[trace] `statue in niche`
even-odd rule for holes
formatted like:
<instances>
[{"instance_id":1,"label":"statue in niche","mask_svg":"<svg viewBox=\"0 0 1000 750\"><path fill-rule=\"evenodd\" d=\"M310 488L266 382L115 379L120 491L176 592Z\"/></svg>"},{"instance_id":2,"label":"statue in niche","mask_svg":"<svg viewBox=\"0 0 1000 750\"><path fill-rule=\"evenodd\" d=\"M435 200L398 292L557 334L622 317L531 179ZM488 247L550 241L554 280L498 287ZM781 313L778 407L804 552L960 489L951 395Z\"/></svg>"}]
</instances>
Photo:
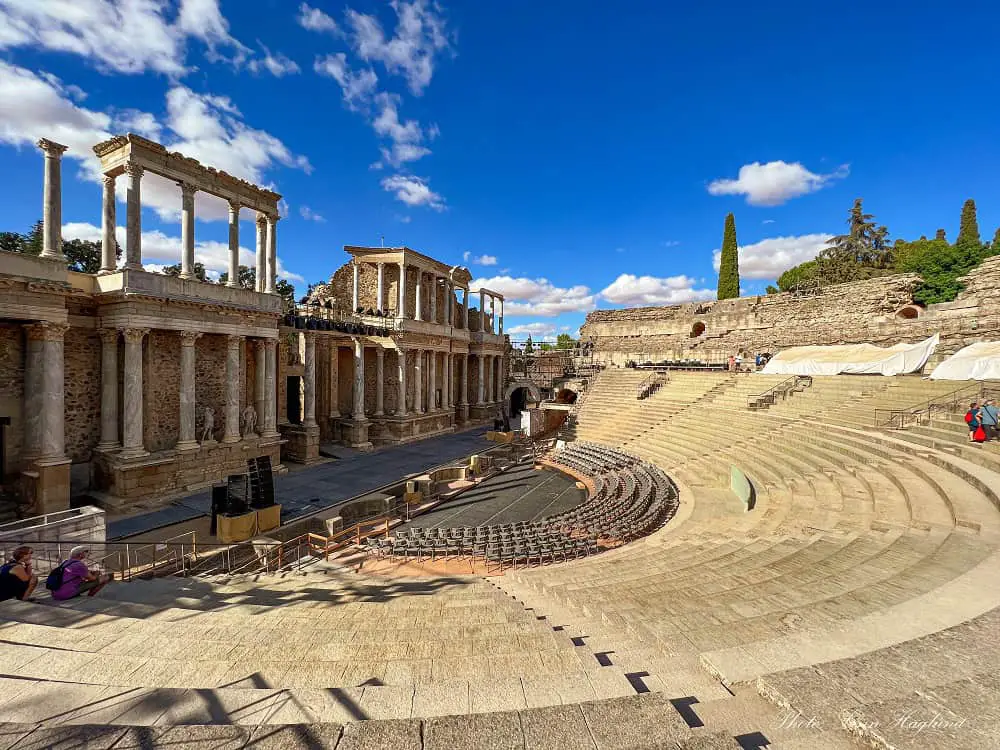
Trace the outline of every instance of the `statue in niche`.
<instances>
[{"instance_id":1,"label":"statue in niche","mask_svg":"<svg viewBox=\"0 0 1000 750\"><path fill-rule=\"evenodd\" d=\"M246 438L251 435L256 435L257 415L256 410L252 405L248 405L242 412L242 419L244 426L243 437Z\"/></svg>"},{"instance_id":2,"label":"statue in niche","mask_svg":"<svg viewBox=\"0 0 1000 750\"><path fill-rule=\"evenodd\" d=\"M214 411L211 407L206 407L204 410L204 423L201 440L202 444L215 442L213 435L215 426Z\"/></svg>"}]
</instances>

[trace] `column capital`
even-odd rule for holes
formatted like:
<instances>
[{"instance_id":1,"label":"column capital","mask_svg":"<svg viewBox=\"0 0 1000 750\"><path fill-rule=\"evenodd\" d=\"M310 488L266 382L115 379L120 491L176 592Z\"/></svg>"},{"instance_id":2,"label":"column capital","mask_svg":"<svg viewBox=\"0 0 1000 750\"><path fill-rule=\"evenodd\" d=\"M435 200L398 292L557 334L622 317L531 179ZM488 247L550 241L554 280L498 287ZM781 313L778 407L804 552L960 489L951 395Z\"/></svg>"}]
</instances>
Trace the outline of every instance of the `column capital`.
<instances>
[{"instance_id":1,"label":"column capital","mask_svg":"<svg viewBox=\"0 0 1000 750\"><path fill-rule=\"evenodd\" d=\"M112 328L99 329L99 335L103 343L108 344L117 344L120 332L118 329Z\"/></svg>"},{"instance_id":2,"label":"column capital","mask_svg":"<svg viewBox=\"0 0 1000 750\"><path fill-rule=\"evenodd\" d=\"M254 337L250 339L251 344L255 350L266 351L271 342L274 341L273 339L257 337Z\"/></svg>"},{"instance_id":3,"label":"column capital","mask_svg":"<svg viewBox=\"0 0 1000 750\"><path fill-rule=\"evenodd\" d=\"M144 328L125 328L121 331L124 338L127 343L141 343L143 338L148 334L150 329Z\"/></svg>"},{"instance_id":4,"label":"column capital","mask_svg":"<svg viewBox=\"0 0 1000 750\"><path fill-rule=\"evenodd\" d=\"M138 164L130 161L125 164L124 169L125 173L131 177L140 178L144 175L145 168Z\"/></svg>"},{"instance_id":5,"label":"column capital","mask_svg":"<svg viewBox=\"0 0 1000 750\"><path fill-rule=\"evenodd\" d=\"M384 357L385 350L382 346L378 346L376 348L375 346L377 358L378 357L380 358Z\"/></svg>"},{"instance_id":6,"label":"column capital","mask_svg":"<svg viewBox=\"0 0 1000 750\"><path fill-rule=\"evenodd\" d=\"M265 214L258 212L257 216L255 221L259 228L263 229L267 225L268 218Z\"/></svg>"},{"instance_id":7,"label":"column capital","mask_svg":"<svg viewBox=\"0 0 1000 750\"><path fill-rule=\"evenodd\" d=\"M69 149L67 146L50 140L43 137L42 139L38 140L36 145L45 153L46 157L53 158L61 158L62 154Z\"/></svg>"},{"instance_id":8,"label":"column capital","mask_svg":"<svg viewBox=\"0 0 1000 750\"><path fill-rule=\"evenodd\" d=\"M196 342L203 334L202 332L198 331L185 330L179 332L182 347L183 346L194 346Z\"/></svg>"},{"instance_id":9,"label":"column capital","mask_svg":"<svg viewBox=\"0 0 1000 750\"><path fill-rule=\"evenodd\" d=\"M70 326L66 324L62 324L45 321L41 321L36 323L26 325L25 329L29 340L40 341L63 341L66 332Z\"/></svg>"},{"instance_id":10,"label":"column capital","mask_svg":"<svg viewBox=\"0 0 1000 750\"><path fill-rule=\"evenodd\" d=\"M229 208L231 215L234 214L238 217L240 211L242 207L242 205L238 199L232 199L228 201Z\"/></svg>"},{"instance_id":11,"label":"column capital","mask_svg":"<svg viewBox=\"0 0 1000 750\"><path fill-rule=\"evenodd\" d=\"M239 346L245 340L246 336L238 334L229 334L226 336L227 340L227 345L230 347Z\"/></svg>"},{"instance_id":12,"label":"column capital","mask_svg":"<svg viewBox=\"0 0 1000 750\"><path fill-rule=\"evenodd\" d=\"M102 182L105 187L114 188L117 179L116 175L108 174L103 174L102 177Z\"/></svg>"},{"instance_id":13,"label":"column capital","mask_svg":"<svg viewBox=\"0 0 1000 750\"><path fill-rule=\"evenodd\" d=\"M195 194L199 190L198 187L190 183L184 182L177 182L177 184L180 188L183 198L192 198Z\"/></svg>"},{"instance_id":14,"label":"column capital","mask_svg":"<svg viewBox=\"0 0 1000 750\"><path fill-rule=\"evenodd\" d=\"M264 214L265 221L272 226L276 224L281 218L280 214Z\"/></svg>"}]
</instances>

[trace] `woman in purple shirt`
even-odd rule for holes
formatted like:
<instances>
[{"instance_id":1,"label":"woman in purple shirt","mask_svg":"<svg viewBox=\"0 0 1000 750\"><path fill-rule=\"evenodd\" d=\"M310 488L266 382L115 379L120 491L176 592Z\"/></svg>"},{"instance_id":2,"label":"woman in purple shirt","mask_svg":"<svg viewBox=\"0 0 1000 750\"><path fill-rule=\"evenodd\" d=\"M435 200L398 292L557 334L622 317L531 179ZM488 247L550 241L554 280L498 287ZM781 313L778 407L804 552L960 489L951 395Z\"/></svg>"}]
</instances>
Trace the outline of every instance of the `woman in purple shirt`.
<instances>
[{"instance_id":1,"label":"woman in purple shirt","mask_svg":"<svg viewBox=\"0 0 1000 750\"><path fill-rule=\"evenodd\" d=\"M92 573L84 560L90 552L85 546L78 546L71 549L69 559L62 563L63 569L62 585L51 593L54 600L66 600L87 592L89 596L93 596L109 582L114 579L112 574L106 574Z\"/></svg>"}]
</instances>

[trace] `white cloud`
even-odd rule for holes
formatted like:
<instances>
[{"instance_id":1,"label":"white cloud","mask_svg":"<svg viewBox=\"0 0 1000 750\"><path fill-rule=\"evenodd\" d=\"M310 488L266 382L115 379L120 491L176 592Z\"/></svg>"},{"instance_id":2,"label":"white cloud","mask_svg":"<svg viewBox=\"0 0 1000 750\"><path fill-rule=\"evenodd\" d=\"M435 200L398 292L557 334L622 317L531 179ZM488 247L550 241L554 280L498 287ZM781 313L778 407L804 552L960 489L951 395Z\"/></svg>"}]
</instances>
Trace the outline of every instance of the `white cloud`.
<instances>
[{"instance_id":1,"label":"white cloud","mask_svg":"<svg viewBox=\"0 0 1000 750\"><path fill-rule=\"evenodd\" d=\"M137 134L155 141L160 141L162 134L162 127L153 114L133 109L125 109L116 114L116 127L123 131Z\"/></svg>"},{"instance_id":2,"label":"white cloud","mask_svg":"<svg viewBox=\"0 0 1000 750\"><path fill-rule=\"evenodd\" d=\"M622 274L610 285L600 292L600 297L615 304L628 305L670 305L712 299L717 295L713 289L695 289L696 279L684 275L662 278L650 276L637 276L630 274Z\"/></svg>"},{"instance_id":3,"label":"white cloud","mask_svg":"<svg viewBox=\"0 0 1000 750\"><path fill-rule=\"evenodd\" d=\"M164 266L179 263L181 256L181 240L179 236L170 236L159 230L142 232L142 250L144 269L160 271ZM228 271L228 261L229 255L228 244L216 241L195 241L195 261L203 264L208 272L219 273ZM64 239L78 239L98 242L101 238L101 228L85 222L63 224L62 232ZM278 261L277 276L304 284L304 278L300 275L289 271L284 267L279 255ZM241 245L239 263L251 267L255 266L255 251ZM126 227L116 226L116 238L124 250L126 244ZM246 232L243 236L252 236L252 232Z\"/></svg>"},{"instance_id":4,"label":"white cloud","mask_svg":"<svg viewBox=\"0 0 1000 750\"><path fill-rule=\"evenodd\" d=\"M180 0L180 6L175 27L185 35L202 40L209 48L209 59L230 61L239 66L250 55L250 50L230 35L228 22L222 14L218 0ZM133 6L142 2L142 0L121 0L122 6ZM219 50L225 48L230 49L232 57L226 58ZM132 12L129 7L126 12Z\"/></svg>"},{"instance_id":5,"label":"white cloud","mask_svg":"<svg viewBox=\"0 0 1000 750\"><path fill-rule=\"evenodd\" d=\"M541 322L534 322L514 326L505 329L505 333L516 336L530 336L534 338L556 337L556 328L553 324Z\"/></svg>"},{"instance_id":6,"label":"white cloud","mask_svg":"<svg viewBox=\"0 0 1000 750\"><path fill-rule=\"evenodd\" d=\"M677 246L681 244L681 241L671 240L668 240L661 242L661 245L668 248Z\"/></svg>"},{"instance_id":7,"label":"white cloud","mask_svg":"<svg viewBox=\"0 0 1000 750\"><path fill-rule=\"evenodd\" d=\"M426 206L437 211L444 211L445 203L441 195L431 190L425 179L410 175L397 174L382 179L381 184L384 191L394 193L396 198L408 206Z\"/></svg>"},{"instance_id":8,"label":"white cloud","mask_svg":"<svg viewBox=\"0 0 1000 750\"><path fill-rule=\"evenodd\" d=\"M263 58L255 58L247 62L248 69L255 74L264 71L269 72L276 77L280 78L286 75L296 74L300 72L300 67L296 62L280 52L275 54L265 45L261 44L264 56Z\"/></svg>"},{"instance_id":9,"label":"white cloud","mask_svg":"<svg viewBox=\"0 0 1000 750\"><path fill-rule=\"evenodd\" d=\"M327 219L315 212L307 206L304 205L300 207L300 214L303 219L320 223L325 223Z\"/></svg>"},{"instance_id":10,"label":"white cloud","mask_svg":"<svg viewBox=\"0 0 1000 750\"><path fill-rule=\"evenodd\" d=\"M816 191L828 185L833 181L848 176L849 167L845 164L830 174L817 174L808 170L800 162L788 163L781 161L774 161L764 164L757 162L741 166L737 179L717 179L708 184L708 192L713 195L745 195L747 204L758 206L774 206L782 204L793 198Z\"/></svg>"},{"instance_id":11,"label":"white cloud","mask_svg":"<svg viewBox=\"0 0 1000 750\"><path fill-rule=\"evenodd\" d=\"M832 235L820 233L806 235L768 238L752 244L738 248L740 279L775 279L786 270L803 262L814 259L819 252L824 249ZM721 250L716 250L713 255L713 265L717 272L720 266Z\"/></svg>"},{"instance_id":12,"label":"white cloud","mask_svg":"<svg viewBox=\"0 0 1000 750\"><path fill-rule=\"evenodd\" d=\"M588 312L596 307L596 297L587 286L579 285L567 288L557 287L545 278L531 279L522 277L518 278L502 275L490 278L474 279L470 284L470 289L487 288L501 293L505 297L504 306L505 315L514 316L555 317L561 314L571 312Z\"/></svg>"},{"instance_id":13,"label":"white cloud","mask_svg":"<svg viewBox=\"0 0 1000 750\"><path fill-rule=\"evenodd\" d=\"M472 263L482 266L496 266L498 262L497 257L488 254L484 254L479 256L474 256L466 259L464 254L463 256L466 261L471 260Z\"/></svg>"},{"instance_id":14,"label":"white cloud","mask_svg":"<svg viewBox=\"0 0 1000 750\"><path fill-rule=\"evenodd\" d=\"M450 39L441 7L433 0L391 0L391 5L397 16L397 25L393 36L388 39L377 17L348 9L347 19L352 31L351 37L355 52L364 60L381 62L388 72L402 76L413 94L420 95L430 82L433 76L435 60L438 54L450 50Z\"/></svg>"},{"instance_id":15,"label":"white cloud","mask_svg":"<svg viewBox=\"0 0 1000 750\"><path fill-rule=\"evenodd\" d=\"M344 102L350 110L368 112L377 88L378 78L376 73L369 68L358 71L351 69L347 62L346 54L341 52L317 58L314 64L314 70L319 74L333 78L342 88Z\"/></svg>"},{"instance_id":16,"label":"white cloud","mask_svg":"<svg viewBox=\"0 0 1000 750\"><path fill-rule=\"evenodd\" d=\"M311 7L307 3L302 2L299 8L299 13L296 19L300 26L308 30L319 32L326 32L336 34L340 31L334 19L320 9Z\"/></svg>"},{"instance_id":17,"label":"white cloud","mask_svg":"<svg viewBox=\"0 0 1000 750\"><path fill-rule=\"evenodd\" d=\"M764 219L763 221L762 219L762 224L766 225L775 223L775 219Z\"/></svg>"}]
</instances>

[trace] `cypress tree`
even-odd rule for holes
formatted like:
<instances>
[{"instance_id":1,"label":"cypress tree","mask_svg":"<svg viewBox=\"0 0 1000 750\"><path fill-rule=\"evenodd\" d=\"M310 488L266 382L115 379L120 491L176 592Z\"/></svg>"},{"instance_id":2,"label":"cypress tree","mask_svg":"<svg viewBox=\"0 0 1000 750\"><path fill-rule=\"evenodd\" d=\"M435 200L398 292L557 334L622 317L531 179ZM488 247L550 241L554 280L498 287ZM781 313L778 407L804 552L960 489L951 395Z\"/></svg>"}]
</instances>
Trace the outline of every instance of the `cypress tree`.
<instances>
[{"instance_id":1,"label":"cypress tree","mask_svg":"<svg viewBox=\"0 0 1000 750\"><path fill-rule=\"evenodd\" d=\"M995 233L991 246L992 254L1000 254L1000 228L998 228Z\"/></svg>"},{"instance_id":2,"label":"cypress tree","mask_svg":"<svg viewBox=\"0 0 1000 750\"><path fill-rule=\"evenodd\" d=\"M739 297L738 247L737 243L734 214L730 213L726 216L724 228L724 236L722 245L717 296L720 300Z\"/></svg>"},{"instance_id":3,"label":"cypress tree","mask_svg":"<svg viewBox=\"0 0 1000 750\"><path fill-rule=\"evenodd\" d=\"M939 228L936 232L935 240L942 240L946 241L946 233L943 228Z\"/></svg>"},{"instance_id":4,"label":"cypress tree","mask_svg":"<svg viewBox=\"0 0 1000 750\"><path fill-rule=\"evenodd\" d=\"M976 207L973 199L968 199L963 206L961 214L959 234L955 245L961 247L980 247L982 243L979 232L976 214Z\"/></svg>"}]
</instances>

